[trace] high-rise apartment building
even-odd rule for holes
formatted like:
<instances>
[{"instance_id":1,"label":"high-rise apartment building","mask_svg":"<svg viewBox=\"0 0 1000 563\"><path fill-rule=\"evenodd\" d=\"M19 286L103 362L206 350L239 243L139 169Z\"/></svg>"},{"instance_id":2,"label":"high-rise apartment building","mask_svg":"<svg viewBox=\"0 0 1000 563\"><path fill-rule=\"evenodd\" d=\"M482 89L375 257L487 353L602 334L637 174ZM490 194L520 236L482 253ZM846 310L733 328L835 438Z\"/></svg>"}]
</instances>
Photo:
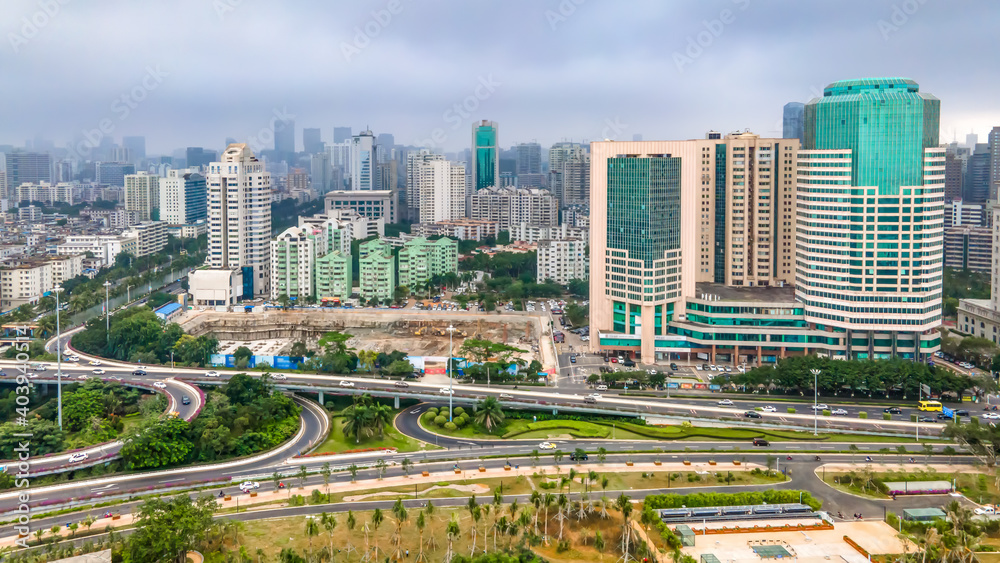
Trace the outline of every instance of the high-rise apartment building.
<instances>
[{"instance_id":1,"label":"high-rise apartment building","mask_svg":"<svg viewBox=\"0 0 1000 563\"><path fill-rule=\"evenodd\" d=\"M269 295L271 214L270 210L271 192L271 176L245 143L231 144L223 154L221 160L210 164L206 180L208 191L208 255L209 263L213 269L241 268L243 280L243 297L249 298Z\"/></svg>"},{"instance_id":2,"label":"high-rise apartment building","mask_svg":"<svg viewBox=\"0 0 1000 563\"><path fill-rule=\"evenodd\" d=\"M974 152L968 159L967 172L964 178L965 182L963 200L970 203L985 204L990 197L991 156L988 143L976 144Z\"/></svg>"},{"instance_id":3,"label":"high-rise apartment building","mask_svg":"<svg viewBox=\"0 0 1000 563\"><path fill-rule=\"evenodd\" d=\"M321 139L321 130L318 128L303 128L303 141L304 151L309 154L317 154L323 152L324 148L324 144Z\"/></svg>"},{"instance_id":4,"label":"high-rise apartment building","mask_svg":"<svg viewBox=\"0 0 1000 563\"><path fill-rule=\"evenodd\" d=\"M136 170L133 164L122 162L98 162L95 167L96 183L114 187L124 187L125 176L131 174L135 174Z\"/></svg>"},{"instance_id":5,"label":"high-rise apartment building","mask_svg":"<svg viewBox=\"0 0 1000 563\"><path fill-rule=\"evenodd\" d=\"M316 260L316 285L315 296L318 301L327 301L338 300L342 302L350 298L353 290L353 262L350 252L343 252L336 249Z\"/></svg>"},{"instance_id":6,"label":"high-rise apartment building","mask_svg":"<svg viewBox=\"0 0 1000 563\"><path fill-rule=\"evenodd\" d=\"M16 202L41 202L47 205L53 205L58 202L66 203L73 206L76 203L75 192L79 185L66 182L61 182L55 185L43 182L39 184L26 183L19 186L14 190Z\"/></svg>"},{"instance_id":7,"label":"high-rise apartment building","mask_svg":"<svg viewBox=\"0 0 1000 563\"><path fill-rule=\"evenodd\" d=\"M350 173L351 180L350 191L369 191L378 190L380 186L378 175L378 159L377 155L378 147L375 141L375 137L371 131L367 130L360 133L352 138Z\"/></svg>"},{"instance_id":8,"label":"high-rise apartment building","mask_svg":"<svg viewBox=\"0 0 1000 563\"><path fill-rule=\"evenodd\" d=\"M406 156L405 201L406 213L411 222L420 222L421 194L421 166L425 163L433 161L444 161L443 155L433 153L427 149L421 149L417 151L409 152Z\"/></svg>"},{"instance_id":9,"label":"high-rise apartment building","mask_svg":"<svg viewBox=\"0 0 1000 563\"><path fill-rule=\"evenodd\" d=\"M279 154L281 159L290 160L291 156L295 154L295 121L290 119L288 120L275 119L273 123L274 135L274 150Z\"/></svg>"},{"instance_id":10,"label":"high-rise apartment building","mask_svg":"<svg viewBox=\"0 0 1000 563\"><path fill-rule=\"evenodd\" d=\"M590 180L589 161L589 153L586 146L578 143L566 142L558 142L549 148L549 167L548 188L559 201L561 207L569 205L566 201L565 193L567 190L564 185L567 172L564 168L567 163L572 163L569 173L571 177L571 185L569 189L577 195L585 188L587 193L583 199L589 201L589 186Z\"/></svg>"},{"instance_id":11,"label":"high-rise apartment building","mask_svg":"<svg viewBox=\"0 0 1000 563\"><path fill-rule=\"evenodd\" d=\"M469 199L469 216L473 219L493 221L499 224L501 230L509 231L513 226L523 223L541 226L553 226L558 224L558 201L549 191L542 189L486 188L475 192Z\"/></svg>"},{"instance_id":12,"label":"high-rise apartment building","mask_svg":"<svg viewBox=\"0 0 1000 563\"><path fill-rule=\"evenodd\" d=\"M801 146L804 142L804 110L805 104L798 102L789 102L783 108L783 117L782 124L783 126L782 137L786 139L798 139Z\"/></svg>"},{"instance_id":13,"label":"high-rise apartment building","mask_svg":"<svg viewBox=\"0 0 1000 563\"><path fill-rule=\"evenodd\" d=\"M388 243L381 239L375 239L361 244L359 250L359 295L361 299L366 300L375 299L381 302L393 300L396 283L396 260Z\"/></svg>"},{"instance_id":14,"label":"high-rise apartment building","mask_svg":"<svg viewBox=\"0 0 1000 563\"><path fill-rule=\"evenodd\" d=\"M351 127L334 127L334 134L333 143L342 143L351 141L353 135Z\"/></svg>"},{"instance_id":15,"label":"high-rise apartment building","mask_svg":"<svg viewBox=\"0 0 1000 563\"><path fill-rule=\"evenodd\" d=\"M19 186L25 183L39 184L43 182L52 183L52 159L48 153L26 152L16 150L5 154L6 168L6 178L7 192L2 195L12 199L14 190Z\"/></svg>"},{"instance_id":16,"label":"high-rise apartment building","mask_svg":"<svg viewBox=\"0 0 1000 563\"><path fill-rule=\"evenodd\" d=\"M584 280L588 279L588 259L586 254L587 240L581 239L564 239L560 240L547 239L538 241L537 250L537 282L543 283L550 280L556 283L565 285L575 279Z\"/></svg>"},{"instance_id":17,"label":"high-rise apartment building","mask_svg":"<svg viewBox=\"0 0 1000 563\"><path fill-rule=\"evenodd\" d=\"M942 299L943 227L945 168L945 149L939 147L940 100L921 91L916 82L898 77L838 81L824 88L824 96L810 101L805 110L806 143L798 159L798 195L796 296L805 306L805 318L809 325L834 337L846 334L846 358L877 359L898 356L922 360L939 348Z\"/></svg>"},{"instance_id":18,"label":"high-rise apartment building","mask_svg":"<svg viewBox=\"0 0 1000 563\"><path fill-rule=\"evenodd\" d=\"M429 223L458 219L466 217L466 171L465 164L442 160L427 160L416 165L416 186L419 196L419 223Z\"/></svg>"},{"instance_id":19,"label":"high-rise apartment building","mask_svg":"<svg viewBox=\"0 0 1000 563\"><path fill-rule=\"evenodd\" d=\"M159 198L160 212L160 220L172 225L190 225L207 219L207 189L205 177L196 169L176 170L167 170L167 175L159 180L160 192Z\"/></svg>"},{"instance_id":20,"label":"high-rise apartment building","mask_svg":"<svg viewBox=\"0 0 1000 563\"><path fill-rule=\"evenodd\" d=\"M498 126L496 122L484 120L472 125L471 183L468 187L468 192L472 194L481 189L497 187L500 175L500 158L498 140Z\"/></svg>"},{"instance_id":21,"label":"high-rise apartment building","mask_svg":"<svg viewBox=\"0 0 1000 563\"><path fill-rule=\"evenodd\" d=\"M161 178L157 175L150 174L144 171L133 174L129 174L124 177L124 196L125 210L135 212L137 221L143 222L160 219L160 182Z\"/></svg>"},{"instance_id":22,"label":"high-rise apartment building","mask_svg":"<svg viewBox=\"0 0 1000 563\"><path fill-rule=\"evenodd\" d=\"M309 174L304 168L292 168L289 172L286 178L286 190L289 192L308 190L310 186L309 181Z\"/></svg>"}]
</instances>

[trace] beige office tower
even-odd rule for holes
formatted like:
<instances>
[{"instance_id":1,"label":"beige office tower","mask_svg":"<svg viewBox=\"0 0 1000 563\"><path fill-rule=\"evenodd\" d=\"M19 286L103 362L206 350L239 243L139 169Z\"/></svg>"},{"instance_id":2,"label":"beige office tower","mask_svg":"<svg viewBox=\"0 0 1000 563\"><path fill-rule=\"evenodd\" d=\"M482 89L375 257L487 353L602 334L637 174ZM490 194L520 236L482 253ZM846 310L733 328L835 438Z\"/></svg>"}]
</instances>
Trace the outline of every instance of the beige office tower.
<instances>
[{"instance_id":1,"label":"beige office tower","mask_svg":"<svg viewBox=\"0 0 1000 563\"><path fill-rule=\"evenodd\" d=\"M206 178L208 193L208 262L212 269L241 269L243 276L244 298L266 297L270 295L271 179L262 162L257 159L246 143L229 144L219 161L210 163Z\"/></svg>"},{"instance_id":2,"label":"beige office tower","mask_svg":"<svg viewBox=\"0 0 1000 563\"><path fill-rule=\"evenodd\" d=\"M696 297L696 282L743 287L781 286L794 281L795 163L798 139L765 139L751 133L709 134L706 139L675 141L594 142L591 146L591 185L590 304L592 335L602 331L610 336L591 338L591 350L626 348L641 342L641 360L653 362L657 338L668 339L668 323L684 316L685 300Z\"/></svg>"}]
</instances>

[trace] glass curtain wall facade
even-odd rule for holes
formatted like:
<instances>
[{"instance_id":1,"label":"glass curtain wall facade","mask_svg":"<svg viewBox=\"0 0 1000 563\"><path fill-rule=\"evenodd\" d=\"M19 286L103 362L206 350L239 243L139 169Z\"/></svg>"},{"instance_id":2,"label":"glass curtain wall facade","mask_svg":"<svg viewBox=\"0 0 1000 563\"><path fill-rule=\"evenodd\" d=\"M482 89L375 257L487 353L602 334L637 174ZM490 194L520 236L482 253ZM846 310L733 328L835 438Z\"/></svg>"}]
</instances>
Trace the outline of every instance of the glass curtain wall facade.
<instances>
[{"instance_id":1,"label":"glass curtain wall facade","mask_svg":"<svg viewBox=\"0 0 1000 563\"><path fill-rule=\"evenodd\" d=\"M496 122L484 121L473 126L472 153L473 168L472 173L472 181L469 187L471 193L485 188L498 186L499 176L499 162L498 129Z\"/></svg>"},{"instance_id":2,"label":"glass curtain wall facade","mask_svg":"<svg viewBox=\"0 0 1000 563\"><path fill-rule=\"evenodd\" d=\"M840 81L826 87L823 97L812 100L805 108L805 147L798 158L796 297L806 305L806 319L817 328L833 332L847 332L847 358L878 359L896 356L921 360L940 347L936 330L941 321L945 148L938 148L939 99L919 91L917 83L898 77Z\"/></svg>"}]
</instances>

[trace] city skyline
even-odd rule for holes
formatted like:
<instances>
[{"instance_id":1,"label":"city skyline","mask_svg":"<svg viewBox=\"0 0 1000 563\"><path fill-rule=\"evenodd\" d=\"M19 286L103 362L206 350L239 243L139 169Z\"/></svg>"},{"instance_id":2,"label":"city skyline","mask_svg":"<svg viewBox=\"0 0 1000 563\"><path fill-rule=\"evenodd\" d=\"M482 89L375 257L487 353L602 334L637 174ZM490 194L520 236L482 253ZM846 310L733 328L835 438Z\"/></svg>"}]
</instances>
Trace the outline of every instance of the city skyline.
<instances>
[{"instance_id":1,"label":"city skyline","mask_svg":"<svg viewBox=\"0 0 1000 563\"><path fill-rule=\"evenodd\" d=\"M881 76L910 77L944 100L940 142L963 140L971 130L983 140L1000 116L1000 104L983 94L994 89L974 53L985 51L996 6L983 2L960 12L942 4L911 2L854 2L837 4L837 11L783 2L759 3L748 0L682 4L639 3L627 11L609 2L514 2L488 6L433 3L416 10L401 0L346 8L302 1L300 10L233 0L202 2L84 5L57 1L47 8L37 2L19 1L11 4L4 59L9 83L33 86L0 92L0 101L19 110L8 115L3 144L21 145L36 137L54 140L58 148L73 140L144 135L147 154L167 154L186 145L224 149L227 136L250 145L256 152L273 147L272 124L277 117L296 121L295 148L301 150L303 128L321 128L323 142L332 142L335 125L395 134L396 143L452 151L468 148L470 124L486 118L503 127L502 147L535 140L546 147L563 140L695 139L711 128L724 133L747 129L764 136L780 136L782 108L787 102L807 102L835 80ZM217 82L218 60L236 45L245 61L266 73L235 74ZM114 30L117 41L92 41L95 27ZM971 54L960 57L939 46L954 45ZM233 32L252 32L251 39L236 43ZM741 104L733 104L735 84L741 85ZM156 31L133 23L157 20Z\"/></svg>"}]
</instances>

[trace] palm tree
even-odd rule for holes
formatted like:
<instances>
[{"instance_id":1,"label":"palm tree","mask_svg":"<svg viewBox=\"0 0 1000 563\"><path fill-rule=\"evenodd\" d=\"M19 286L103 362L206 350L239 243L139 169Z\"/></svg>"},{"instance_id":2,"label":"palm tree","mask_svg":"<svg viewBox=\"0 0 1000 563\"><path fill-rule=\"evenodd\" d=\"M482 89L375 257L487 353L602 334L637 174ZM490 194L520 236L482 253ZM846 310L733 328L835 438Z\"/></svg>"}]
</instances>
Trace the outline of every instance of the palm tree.
<instances>
[{"instance_id":1,"label":"palm tree","mask_svg":"<svg viewBox=\"0 0 1000 563\"><path fill-rule=\"evenodd\" d=\"M483 533L483 539L484 543L483 554L487 553L488 549L488 533L487 529L488 525L488 519L489 513L491 509L491 505L485 503L480 505L480 509L482 513L482 518L484 526Z\"/></svg>"},{"instance_id":2,"label":"palm tree","mask_svg":"<svg viewBox=\"0 0 1000 563\"><path fill-rule=\"evenodd\" d=\"M494 492L493 502L494 524L493 529L494 527L494 550L497 551L496 530L499 520L501 512L501 508L503 503L503 497L499 487Z\"/></svg>"},{"instance_id":3,"label":"palm tree","mask_svg":"<svg viewBox=\"0 0 1000 563\"><path fill-rule=\"evenodd\" d=\"M370 423L371 415L367 406L359 405L354 405L345 410L344 416L345 420L343 431L345 437L355 437L356 444L360 444L361 435L370 436Z\"/></svg>"},{"instance_id":4,"label":"palm tree","mask_svg":"<svg viewBox=\"0 0 1000 563\"><path fill-rule=\"evenodd\" d=\"M474 556L477 538L477 530L476 526L478 523L481 513L474 493L469 499L466 506L472 520L472 525L470 529L470 533L472 542L471 546L470 557Z\"/></svg>"},{"instance_id":5,"label":"palm tree","mask_svg":"<svg viewBox=\"0 0 1000 563\"><path fill-rule=\"evenodd\" d=\"M373 529L374 542L372 554L377 560L379 548L378 547L378 536L377 538L378 529L384 520L384 516L382 510L377 507L373 512L371 520L374 530Z\"/></svg>"},{"instance_id":6,"label":"palm tree","mask_svg":"<svg viewBox=\"0 0 1000 563\"><path fill-rule=\"evenodd\" d=\"M569 504L569 500L565 493L560 493L557 502L558 510L557 517L559 520L560 525L559 530L559 540L561 541L563 537L563 525L566 517L564 514Z\"/></svg>"},{"instance_id":7,"label":"palm tree","mask_svg":"<svg viewBox=\"0 0 1000 563\"><path fill-rule=\"evenodd\" d=\"M479 402L476 409L475 423L485 428L487 432L491 432L502 424L505 418L501 403L494 397L490 396Z\"/></svg>"},{"instance_id":8,"label":"palm tree","mask_svg":"<svg viewBox=\"0 0 1000 563\"><path fill-rule=\"evenodd\" d=\"M622 549L624 553L627 553L630 540L629 525L629 517L633 508L630 498L623 493L622 492L616 501L615 505L622 514L623 518L623 545Z\"/></svg>"},{"instance_id":9,"label":"palm tree","mask_svg":"<svg viewBox=\"0 0 1000 563\"><path fill-rule=\"evenodd\" d=\"M422 563L424 560L423 550L424 546L423 536L426 523L425 515L424 511L420 511L417 517L416 522L417 528L418 526L419 536L418 553L415 561L418 563Z\"/></svg>"},{"instance_id":10,"label":"palm tree","mask_svg":"<svg viewBox=\"0 0 1000 563\"><path fill-rule=\"evenodd\" d=\"M350 542L350 538L354 529L356 525L356 519L351 510L349 510L346 522L349 531L347 544L346 548L348 553L355 549ZM367 545L366 550L367 552Z\"/></svg>"},{"instance_id":11,"label":"palm tree","mask_svg":"<svg viewBox=\"0 0 1000 563\"><path fill-rule=\"evenodd\" d=\"M326 494L328 498L327 500L329 501L329 488L330 480L332 472L331 467L329 462L325 462L321 468L321 473L323 478Z\"/></svg>"},{"instance_id":12,"label":"palm tree","mask_svg":"<svg viewBox=\"0 0 1000 563\"><path fill-rule=\"evenodd\" d=\"M324 512L321 513L320 522L328 534L329 536L329 555L332 560L333 554L333 533L337 525L337 521L334 515Z\"/></svg>"},{"instance_id":13,"label":"palm tree","mask_svg":"<svg viewBox=\"0 0 1000 563\"><path fill-rule=\"evenodd\" d=\"M540 491L534 490L530 497L530 503L535 507L534 516L534 533L537 537L538 533L538 528L537 523L539 510L541 506L543 497Z\"/></svg>"},{"instance_id":14,"label":"palm tree","mask_svg":"<svg viewBox=\"0 0 1000 563\"><path fill-rule=\"evenodd\" d=\"M548 542L548 537L547 528L549 521L549 509L555 502L555 498L554 494L550 493L546 493L543 498L542 504L543 504L545 510L544 529L544 533L545 541Z\"/></svg>"},{"instance_id":15,"label":"palm tree","mask_svg":"<svg viewBox=\"0 0 1000 563\"><path fill-rule=\"evenodd\" d=\"M531 532L532 516L527 511L523 511L520 515L518 522L519 527L522 533L522 546L527 544L528 537Z\"/></svg>"},{"instance_id":16,"label":"palm tree","mask_svg":"<svg viewBox=\"0 0 1000 563\"><path fill-rule=\"evenodd\" d=\"M396 521L396 525L394 535L394 545L395 543L394 559L398 561L402 559L401 546L401 529L407 518L408 514L401 500L397 499L393 507L393 514Z\"/></svg>"},{"instance_id":17,"label":"palm tree","mask_svg":"<svg viewBox=\"0 0 1000 563\"><path fill-rule=\"evenodd\" d=\"M307 517L305 523L305 532L308 538L309 550L311 553L312 549L312 540L314 536L318 535L319 531L319 525L314 517Z\"/></svg>"},{"instance_id":18,"label":"palm tree","mask_svg":"<svg viewBox=\"0 0 1000 563\"><path fill-rule=\"evenodd\" d=\"M458 523L453 517L449 522L446 528L446 532L448 539L448 546L444 562L449 563L453 557L453 541L460 535L460 528Z\"/></svg>"},{"instance_id":19,"label":"palm tree","mask_svg":"<svg viewBox=\"0 0 1000 563\"><path fill-rule=\"evenodd\" d=\"M383 404L379 404L369 408L370 416L370 424L371 432L377 431L380 438L384 438L384 431L386 426L392 426L392 409L387 405Z\"/></svg>"}]
</instances>

